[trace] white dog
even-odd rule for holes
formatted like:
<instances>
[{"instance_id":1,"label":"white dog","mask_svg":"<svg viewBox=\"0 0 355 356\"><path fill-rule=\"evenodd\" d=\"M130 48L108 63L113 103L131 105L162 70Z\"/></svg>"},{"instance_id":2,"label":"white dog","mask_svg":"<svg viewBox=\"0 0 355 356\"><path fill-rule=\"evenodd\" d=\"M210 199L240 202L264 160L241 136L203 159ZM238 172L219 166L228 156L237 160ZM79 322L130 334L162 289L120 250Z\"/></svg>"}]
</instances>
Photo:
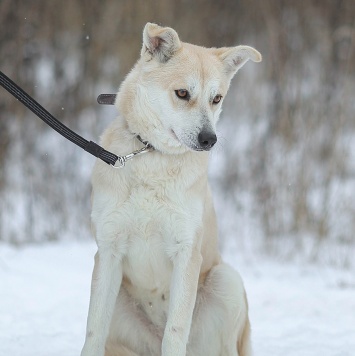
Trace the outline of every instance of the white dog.
<instances>
[{"instance_id":1,"label":"white dog","mask_svg":"<svg viewBox=\"0 0 355 356\"><path fill-rule=\"evenodd\" d=\"M86 339L81 356L130 356L134 355L193 356L246 356L251 354L247 300L242 281L238 273L222 262L218 251L216 218L207 177L209 151L217 141L215 130L223 101L233 76L249 59L255 62L261 61L261 53L248 46L225 48L205 48L181 42L174 29L149 23L144 27L141 57L121 86L115 103L121 115L103 134L102 145L108 150L120 155L140 149L148 142L154 148L144 155L135 157L121 169L116 169L98 160L93 171L92 222L98 248L95 258Z\"/></svg>"}]
</instances>

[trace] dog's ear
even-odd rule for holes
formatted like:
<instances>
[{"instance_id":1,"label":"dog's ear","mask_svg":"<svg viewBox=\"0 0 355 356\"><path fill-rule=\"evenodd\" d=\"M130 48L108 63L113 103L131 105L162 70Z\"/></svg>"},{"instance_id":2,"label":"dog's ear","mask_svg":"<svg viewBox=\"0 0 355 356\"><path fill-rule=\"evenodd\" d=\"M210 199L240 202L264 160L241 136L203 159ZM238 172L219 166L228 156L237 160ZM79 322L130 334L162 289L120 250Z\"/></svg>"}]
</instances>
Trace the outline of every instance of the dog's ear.
<instances>
[{"instance_id":1,"label":"dog's ear","mask_svg":"<svg viewBox=\"0 0 355 356\"><path fill-rule=\"evenodd\" d=\"M144 29L143 34L143 46L141 52L141 56L146 56L147 54L150 58L154 57L161 62L165 62L169 60L174 54L177 51L181 48L181 44L177 32L171 28L167 27L161 27L155 24L151 23L147 23Z\"/></svg>"},{"instance_id":2,"label":"dog's ear","mask_svg":"<svg viewBox=\"0 0 355 356\"><path fill-rule=\"evenodd\" d=\"M255 49L251 47L247 46L241 46L243 45L229 48L220 48L216 49L217 55L222 61L224 64L226 72L233 75L246 63L249 59L255 62L261 62L262 58L261 54Z\"/></svg>"}]
</instances>

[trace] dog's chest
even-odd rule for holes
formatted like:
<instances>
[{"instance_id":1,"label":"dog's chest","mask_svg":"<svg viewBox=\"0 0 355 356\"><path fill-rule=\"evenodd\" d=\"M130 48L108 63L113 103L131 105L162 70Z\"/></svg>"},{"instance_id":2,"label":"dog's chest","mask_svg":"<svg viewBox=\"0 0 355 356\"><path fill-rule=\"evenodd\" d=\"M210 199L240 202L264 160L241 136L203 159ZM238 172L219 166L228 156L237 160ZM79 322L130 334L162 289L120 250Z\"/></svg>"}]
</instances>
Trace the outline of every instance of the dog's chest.
<instances>
[{"instance_id":1,"label":"dog's chest","mask_svg":"<svg viewBox=\"0 0 355 356\"><path fill-rule=\"evenodd\" d=\"M173 267L171 258L168 253L177 243L176 239L184 219L183 215L178 212L177 201L171 194L167 197L162 190L142 185L133 189L128 200L125 204L126 216L125 226L127 230L127 247L125 256L123 260L123 272L127 290L139 304L155 325L160 326L164 325L168 308L170 283Z\"/></svg>"},{"instance_id":2,"label":"dog's chest","mask_svg":"<svg viewBox=\"0 0 355 356\"><path fill-rule=\"evenodd\" d=\"M123 171L116 175L110 171L104 176L108 184L104 184L94 193L92 218L95 225L99 227L97 235L98 243L112 246L114 253L122 255L123 278L124 284L129 292L152 318L157 325L163 320L166 313L169 296L174 257L181 251L187 251L193 245L198 227L202 224L203 200L200 193L202 184L198 184L199 170L193 169L193 165L181 165L174 161L168 164L154 162L154 156L144 156L148 161L133 160L127 170ZM169 159L162 156L163 161Z\"/></svg>"},{"instance_id":3,"label":"dog's chest","mask_svg":"<svg viewBox=\"0 0 355 356\"><path fill-rule=\"evenodd\" d=\"M172 270L172 263L166 252L167 247L174 242L166 241L166 237L169 236L169 232L164 233L164 229L159 229L159 220L152 217L150 222L145 221L140 223L136 223L135 227L128 237L126 254L123 260L123 272L134 286L148 290L159 290L163 291L168 289Z\"/></svg>"},{"instance_id":4,"label":"dog's chest","mask_svg":"<svg viewBox=\"0 0 355 356\"><path fill-rule=\"evenodd\" d=\"M169 289L170 281L172 270L172 261L168 251L172 251L179 242L179 238L184 232L184 228L187 223L188 217L185 210L188 204L187 200L178 195L176 191L170 187L164 187L141 184L132 188L128 199L123 206L124 224L126 232L126 252L123 262L123 270L124 274L131 282L135 286L148 290L158 290L163 292Z\"/></svg>"}]
</instances>

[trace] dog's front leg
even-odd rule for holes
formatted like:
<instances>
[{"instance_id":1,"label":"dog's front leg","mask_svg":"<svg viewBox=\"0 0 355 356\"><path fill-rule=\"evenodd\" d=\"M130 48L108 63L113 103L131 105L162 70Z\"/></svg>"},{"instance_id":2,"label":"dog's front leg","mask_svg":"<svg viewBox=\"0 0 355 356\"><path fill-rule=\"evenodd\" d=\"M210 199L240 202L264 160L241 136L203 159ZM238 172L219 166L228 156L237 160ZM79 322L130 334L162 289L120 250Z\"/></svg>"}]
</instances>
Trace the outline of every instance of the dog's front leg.
<instances>
[{"instance_id":1,"label":"dog's front leg","mask_svg":"<svg viewBox=\"0 0 355 356\"><path fill-rule=\"evenodd\" d=\"M90 303L87 324L86 340L80 356L103 356L105 352L105 345L109 330L115 303L122 280L122 272L121 257L113 254L111 248L107 247L100 248L95 256L95 264L92 279Z\"/></svg>"},{"instance_id":2,"label":"dog's front leg","mask_svg":"<svg viewBox=\"0 0 355 356\"><path fill-rule=\"evenodd\" d=\"M170 289L170 297L169 310L162 345L162 356L186 356L186 348L189 336L191 326L193 311L195 305L198 281L202 258L199 250L193 246L178 246L177 251L173 259L174 264Z\"/></svg>"}]
</instances>

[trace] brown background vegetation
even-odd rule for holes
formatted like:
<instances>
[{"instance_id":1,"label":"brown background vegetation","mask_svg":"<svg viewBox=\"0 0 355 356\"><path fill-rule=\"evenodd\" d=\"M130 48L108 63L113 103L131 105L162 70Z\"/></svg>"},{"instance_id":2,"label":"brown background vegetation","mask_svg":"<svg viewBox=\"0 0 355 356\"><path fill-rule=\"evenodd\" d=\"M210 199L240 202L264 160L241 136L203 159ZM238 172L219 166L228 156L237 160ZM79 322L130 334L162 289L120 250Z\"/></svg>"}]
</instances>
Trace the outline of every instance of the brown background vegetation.
<instances>
[{"instance_id":1,"label":"brown background vegetation","mask_svg":"<svg viewBox=\"0 0 355 356\"><path fill-rule=\"evenodd\" d=\"M222 149L226 162L212 177L217 190L238 217L242 209L258 220L260 234L268 247L288 235L300 246L301 236L312 236L317 242L327 240L354 242L355 209L352 197L354 193L355 167L352 141L354 137L355 4L353 0L317 0L303 1L269 0L189 1L181 0L133 1L91 0L66 2L57 0L38 1L0 0L0 69L34 96L51 112L76 131L96 140L99 134L116 113L94 104L98 93L115 91L139 55L142 29L147 20L175 28L183 41L209 46L253 45L264 55L261 66L247 67L235 81L226 103L221 129L224 141ZM85 235L87 230L78 227L88 225L90 159L66 142L60 141L51 144L52 136L38 148L41 134L45 136L49 129L2 90L0 100L0 240L19 242L59 239L64 235ZM249 126L249 147L242 151L234 150L235 133L241 124ZM353 188L334 194L334 186L348 185ZM248 204L240 200L241 190L248 193ZM347 218L337 226L337 215ZM18 205L23 205L19 219ZM43 219L50 221L43 229ZM236 224L244 223L236 218Z\"/></svg>"}]
</instances>

